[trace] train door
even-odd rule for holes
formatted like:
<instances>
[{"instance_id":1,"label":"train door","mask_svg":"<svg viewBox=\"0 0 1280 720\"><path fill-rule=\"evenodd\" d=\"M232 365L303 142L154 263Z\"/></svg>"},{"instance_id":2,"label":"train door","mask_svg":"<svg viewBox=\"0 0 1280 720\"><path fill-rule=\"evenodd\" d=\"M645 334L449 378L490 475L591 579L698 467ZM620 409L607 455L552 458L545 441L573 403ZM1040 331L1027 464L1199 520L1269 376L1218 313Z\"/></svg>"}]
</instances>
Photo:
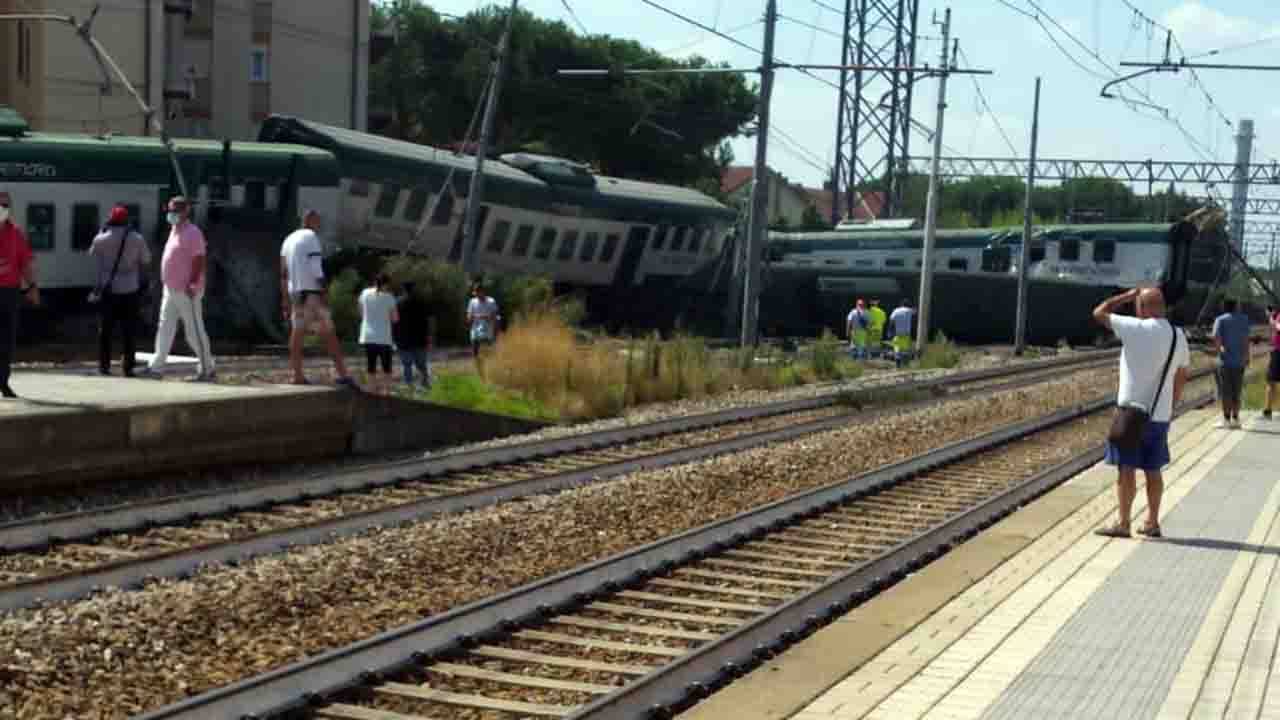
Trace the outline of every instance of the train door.
<instances>
[{"instance_id":1,"label":"train door","mask_svg":"<svg viewBox=\"0 0 1280 720\"><path fill-rule=\"evenodd\" d=\"M615 285L629 287L634 285L636 281L636 272L645 250L649 239L650 228L646 226L634 226L629 229L625 246L614 277Z\"/></svg>"}]
</instances>

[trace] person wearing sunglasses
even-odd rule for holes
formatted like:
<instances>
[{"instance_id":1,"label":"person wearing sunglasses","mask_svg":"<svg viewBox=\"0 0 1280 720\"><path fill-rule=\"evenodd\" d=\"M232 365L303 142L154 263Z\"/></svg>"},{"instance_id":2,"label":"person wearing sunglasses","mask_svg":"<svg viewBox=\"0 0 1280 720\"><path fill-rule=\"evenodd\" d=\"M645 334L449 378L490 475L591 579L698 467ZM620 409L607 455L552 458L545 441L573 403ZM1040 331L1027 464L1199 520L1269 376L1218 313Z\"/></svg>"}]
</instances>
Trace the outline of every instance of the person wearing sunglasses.
<instances>
[{"instance_id":1,"label":"person wearing sunglasses","mask_svg":"<svg viewBox=\"0 0 1280 720\"><path fill-rule=\"evenodd\" d=\"M0 191L0 396L10 399L18 397L9 384L13 351L16 339L20 301L23 296L34 305L38 305L40 301L36 277L36 267L31 248L25 235L12 219L12 198L9 192Z\"/></svg>"}]
</instances>

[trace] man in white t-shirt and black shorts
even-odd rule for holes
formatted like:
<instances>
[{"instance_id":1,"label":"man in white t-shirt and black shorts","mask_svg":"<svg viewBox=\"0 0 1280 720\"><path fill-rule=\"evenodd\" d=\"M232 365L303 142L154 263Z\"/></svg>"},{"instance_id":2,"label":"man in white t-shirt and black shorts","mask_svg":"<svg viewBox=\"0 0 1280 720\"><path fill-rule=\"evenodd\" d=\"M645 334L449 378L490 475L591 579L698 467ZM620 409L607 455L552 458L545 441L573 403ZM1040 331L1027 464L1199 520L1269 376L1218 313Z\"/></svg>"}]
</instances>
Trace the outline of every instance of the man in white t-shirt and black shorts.
<instances>
[{"instance_id":1,"label":"man in white t-shirt and black shorts","mask_svg":"<svg viewBox=\"0 0 1280 720\"><path fill-rule=\"evenodd\" d=\"M1141 469L1145 475L1148 504L1146 524L1137 533L1151 537L1160 537L1159 513L1163 490L1162 468L1169 463L1168 432L1174 408L1182 396L1190 363L1189 347L1185 335L1165 318L1165 300L1162 292L1155 288L1129 290L1108 299L1094 309L1093 316L1097 322L1111 329L1123 343L1117 404L1121 407L1135 407L1149 413L1140 447L1128 451L1109 442L1106 453L1107 463L1118 467L1117 489L1119 512L1118 524L1098 530L1098 534L1110 537L1130 537L1130 517L1136 493L1136 470ZM1116 314L1115 310L1131 303L1136 303L1136 317Z\"/></svg>"},{"instance_id":2,"label":"man in white t-shirt and black shorts","mask_svg":"<svg viewBox=\"0 0 1280 720\"><path fill-rule=\"evenodd\" d=\"M304 385L309 384L303 372L303 346L306 334L311 331L324 337L338 375L337 385L354 385L349 375L328 307L326 283L323 267L323 249L317 233L321 226L321 218L318 212L308 209L302 215L303 227L287 236L282 246L280 260L282 304L282 314L291 327L289 345L293 384Z\"/></svg>"}]
</instances>

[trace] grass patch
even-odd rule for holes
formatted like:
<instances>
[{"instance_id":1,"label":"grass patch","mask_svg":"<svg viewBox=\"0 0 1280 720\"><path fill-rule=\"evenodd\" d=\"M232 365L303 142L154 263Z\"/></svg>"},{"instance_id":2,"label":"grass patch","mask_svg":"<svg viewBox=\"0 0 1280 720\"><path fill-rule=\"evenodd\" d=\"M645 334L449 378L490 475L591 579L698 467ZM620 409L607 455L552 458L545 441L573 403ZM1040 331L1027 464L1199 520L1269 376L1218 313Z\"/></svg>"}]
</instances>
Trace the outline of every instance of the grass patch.
<instances>
[{"instance_id":1,"label":"grass patch","mask_svg":"<svg viewBox=\"0 0 1280 720\"><path fill-rule=\"evenodd\" d=\"M396 394L402 397L473 411L497 414L544 422L556 422L561 418L554 409L520 393L500 388L486 382L477 375L469 373L453 374L436 374L430 390L426 391L419 388L397 387Z\"/></svg>"},{"instance_id":2,"label":"grass patch","mask_svg":"<svg viewBox=\"0 0 1280 720\"><path fill-rule=\"evenodd\" d=\"M922 352L915 362L915 366L920 369L949 369L954 368L960 364L962 357L962 352L957 345L939 333L939 339L927 344Z\"/></svg>"},{"instance_id":3,"label":"grass patch","mask_svg":"<svg viewBox=\"0 0 1280 720\"><path fill-rule=\"evenodd\" d=\"M1265 407L1266 377L1266 370L1265 366L1259 370L1251 373L1247 376L1243 396L1243 405L1246 409L1261 410Z\"/></svg>"}]
</instances>

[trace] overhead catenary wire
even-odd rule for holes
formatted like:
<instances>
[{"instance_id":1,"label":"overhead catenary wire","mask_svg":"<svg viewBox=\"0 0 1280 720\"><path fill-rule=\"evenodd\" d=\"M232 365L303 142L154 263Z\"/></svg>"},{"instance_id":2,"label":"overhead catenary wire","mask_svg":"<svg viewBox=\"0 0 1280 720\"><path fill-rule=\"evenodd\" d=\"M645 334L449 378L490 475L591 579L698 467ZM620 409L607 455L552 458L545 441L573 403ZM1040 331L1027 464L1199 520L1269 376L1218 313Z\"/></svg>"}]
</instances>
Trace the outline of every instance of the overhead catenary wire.
<instances>
[{"instance_id":1,"label":"overhead catenary wire","mask_svg":"<svg viewBox=\"0 0 1280 720\"><path fill-rule=\"evenodd\" d=\"M590 34L580 19L572 6L568 0L560 0L571 18L581 31L584 36L589 36Z\"/></svg>"},{"instance_id":2,"label":"overhead catenary wire","mask_svg":"<svg viewBox=\"0 0 1280 720\"><path fill-rule=\"evenodd\" d=\"M971 75L974 88L982 106L985 108L986 114L991 117L998 131L1012 155L1017 156L1019 153L1016 147L1010 139L998 117L991 107L985 95L977 78ZM963 50L959 50L959 56L967 63Z\"/></svg>"}]
</instances>

